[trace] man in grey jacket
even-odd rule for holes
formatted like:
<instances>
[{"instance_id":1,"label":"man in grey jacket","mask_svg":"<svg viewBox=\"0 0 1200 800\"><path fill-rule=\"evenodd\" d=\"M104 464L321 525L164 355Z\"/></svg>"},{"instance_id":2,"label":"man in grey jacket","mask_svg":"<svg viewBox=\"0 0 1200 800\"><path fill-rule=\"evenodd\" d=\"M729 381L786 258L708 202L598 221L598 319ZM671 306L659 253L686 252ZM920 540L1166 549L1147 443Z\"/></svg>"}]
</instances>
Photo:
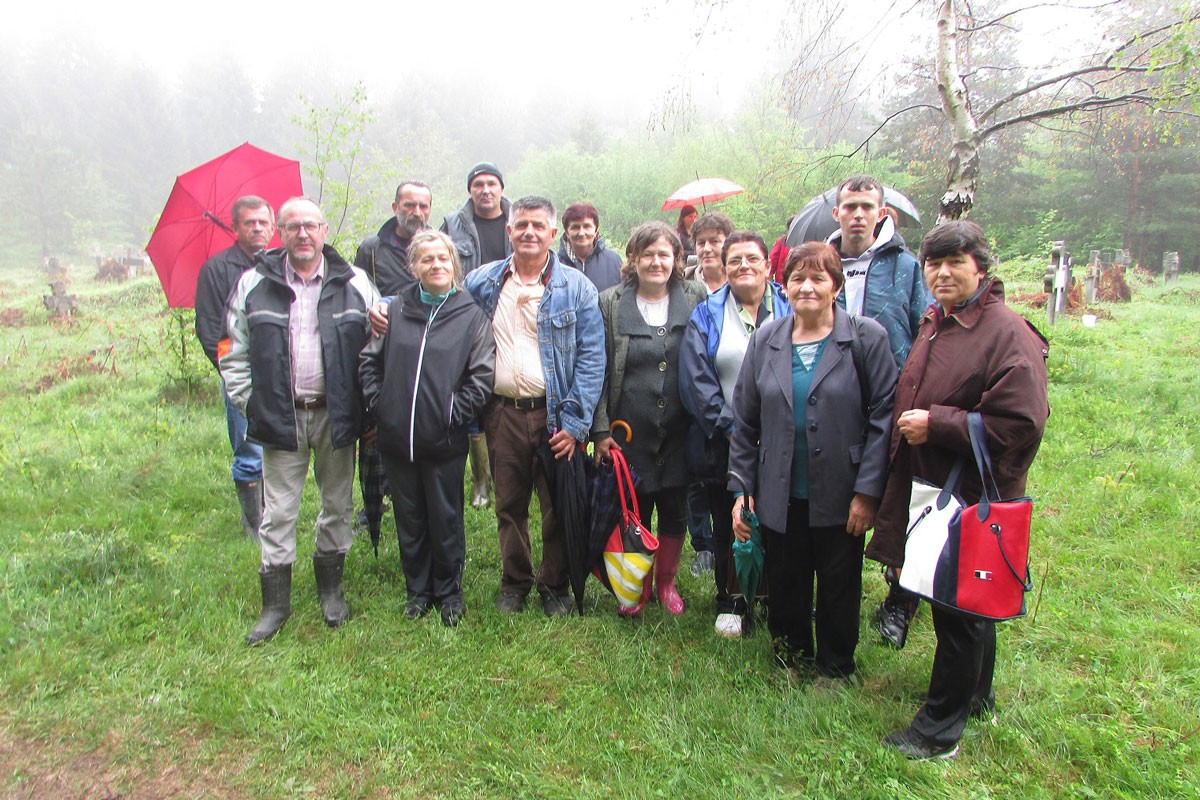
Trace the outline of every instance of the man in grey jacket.
<instances>
[{"instance_id":1,"label":"man in grey jacket","mask_svg":"<svg viewBox=\"0 0 1200 800\"><path fill-rule=\"evenodd\" d=\"M512 254L512 249L506 228L511 202L503 196L504 180L500 169L490 162L479 162L467 174L467 185L470 197L460 209L445 216L441 230L449 235L454 242L464 276L482 265L501 260ZM487 443L478 421L469 427L470 454L473 488L471 504L475 507L488 506L492 481L489 467Z\"/></svg>"}]
</instances>

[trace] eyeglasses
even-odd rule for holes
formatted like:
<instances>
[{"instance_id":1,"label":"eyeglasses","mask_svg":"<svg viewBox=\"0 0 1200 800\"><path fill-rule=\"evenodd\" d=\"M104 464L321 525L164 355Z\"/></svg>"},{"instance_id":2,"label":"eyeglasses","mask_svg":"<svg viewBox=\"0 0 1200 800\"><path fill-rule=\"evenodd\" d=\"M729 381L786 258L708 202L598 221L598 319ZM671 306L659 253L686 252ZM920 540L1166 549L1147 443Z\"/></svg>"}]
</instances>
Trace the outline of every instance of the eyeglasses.
<instances>
[{"instance_id":1,"label":"eyeglasses","mask_svg":"<svg viewBox=\"0 0 1200 800\"><path fill-rule=\"evenodd\" d=\"M296 234L302 229L310 235L314 234L322 228L326 223L313 220L308 220L301 222L291 222L287 223L282 226L283 230L290 234Z\"/></svg>"},{"instance_id":2,"label":"eyeglasses","mask_svg":"<svg viewBox=\"0 0 1200 800\"><path fill-rule=\"evenodd\" d=\"M726 267L739 268L744 264L752 268L757 267L764 263L765 259L760 256L748 256L744 257L736 256L729 259L726 263Z\"/></svg>"}]
</instances>

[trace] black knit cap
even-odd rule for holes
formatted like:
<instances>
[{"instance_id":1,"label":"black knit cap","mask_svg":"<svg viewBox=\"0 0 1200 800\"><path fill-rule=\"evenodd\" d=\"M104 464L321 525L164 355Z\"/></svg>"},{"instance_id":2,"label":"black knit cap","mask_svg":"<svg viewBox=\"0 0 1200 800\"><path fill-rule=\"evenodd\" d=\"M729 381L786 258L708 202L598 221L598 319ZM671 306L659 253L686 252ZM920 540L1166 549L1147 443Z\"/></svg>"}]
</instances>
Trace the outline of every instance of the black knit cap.
<instances>
[{"instance_id":1,"label":"black knit cap","mask_svg":"<svg viewBox=\"0 0 1200 800\"><path fill-rule=\"evenodd\" d=\"M491 163L487 162L480 162L470 169L467 178L467 186L469 190L474 178L483 174L487 174L495 176L500 182L502 189L504 188L504 179L502 174L498 167Z\"/></svg>"}]
</instances>

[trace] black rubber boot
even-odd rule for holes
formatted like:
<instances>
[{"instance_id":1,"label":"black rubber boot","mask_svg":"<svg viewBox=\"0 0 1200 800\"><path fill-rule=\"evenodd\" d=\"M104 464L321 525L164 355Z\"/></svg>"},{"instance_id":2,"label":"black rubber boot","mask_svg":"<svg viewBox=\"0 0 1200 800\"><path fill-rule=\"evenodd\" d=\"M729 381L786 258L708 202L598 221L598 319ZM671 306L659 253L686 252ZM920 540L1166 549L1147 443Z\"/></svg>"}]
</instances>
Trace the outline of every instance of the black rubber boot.
<instances>
[{"instance_id":1,"label":"black rubber boot","mask_svg":"<svg viewBox=\"0 0 1200 800\"><path fill-rule=\"evenodd\" d=\"M337 627L344 623L350 616L351 611L344 597L342 582L345 558L345 554L315 555L313 557L314 571L318 594L326 624L330 627Z\"/></svg>"},{"instance_id":2,"label":"black rubber boot","mask_svg":"<svg viewBox=\"0 0 1200 800\"><path fill-rule=\"evenodd\" d=\"M235 481L238 498L242 513L241 522L244 535L258 541L258 530L261 524L263 504L262 483L260 478L254 481Z\"/></svg>"},{"instance_id":3,"label":"black rubber boot","mask_svg":"<svg viewBox=\"0 0 1200 800\"><path fill-rule=\"evenodd\" d=\"M268 639L279 631L291 613L291 587L292 567L291 564L260 569L260 581L262 597L262 612L258 622L246 638L247 644L254 644Z\"/></svg>"}]
</instances>

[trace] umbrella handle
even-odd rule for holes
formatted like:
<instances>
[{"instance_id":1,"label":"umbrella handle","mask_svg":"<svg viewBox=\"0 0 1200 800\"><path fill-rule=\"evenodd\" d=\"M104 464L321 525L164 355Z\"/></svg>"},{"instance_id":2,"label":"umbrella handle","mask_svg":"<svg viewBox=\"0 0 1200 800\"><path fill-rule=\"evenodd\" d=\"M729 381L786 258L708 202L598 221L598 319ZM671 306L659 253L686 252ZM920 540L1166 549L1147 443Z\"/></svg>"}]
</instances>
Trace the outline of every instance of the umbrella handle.
<instances>
[{"instance_id":1,"label":"umbrella handle","mask_svg":"<svg viewBox=\"0 0 1200 800\"><path fill-rule=\"evenodd\" d=\"M632 438L632 433L631 426L626 421L617 419L610 422L610 434L616 433L618 427L623 428L625 433L625 444L628 445Z\"/></svg>"},{"instance_id":2,"label":"umbrella handle","mask_svg":"<svg viewBox=\"0 0 1200 800\"><path fill-rule=\"evenodd\" d=\"M232 229L210 212L206 210L202 213L204 218L212 222L219 227L229 233L233 233Z\"/></svg>"},{"instance_id":3,"label":"umbrella handle","mask_svg":"<svg viewBox=\"0 0 1200 800\"><path fill-rule=\"evenodd\" d=\"M727 474L727 478L738 483L744 496L748 498L750 497L750 493L749 488L744 478L738 473L730 469Z\"/></svg>"}]
</instances>

